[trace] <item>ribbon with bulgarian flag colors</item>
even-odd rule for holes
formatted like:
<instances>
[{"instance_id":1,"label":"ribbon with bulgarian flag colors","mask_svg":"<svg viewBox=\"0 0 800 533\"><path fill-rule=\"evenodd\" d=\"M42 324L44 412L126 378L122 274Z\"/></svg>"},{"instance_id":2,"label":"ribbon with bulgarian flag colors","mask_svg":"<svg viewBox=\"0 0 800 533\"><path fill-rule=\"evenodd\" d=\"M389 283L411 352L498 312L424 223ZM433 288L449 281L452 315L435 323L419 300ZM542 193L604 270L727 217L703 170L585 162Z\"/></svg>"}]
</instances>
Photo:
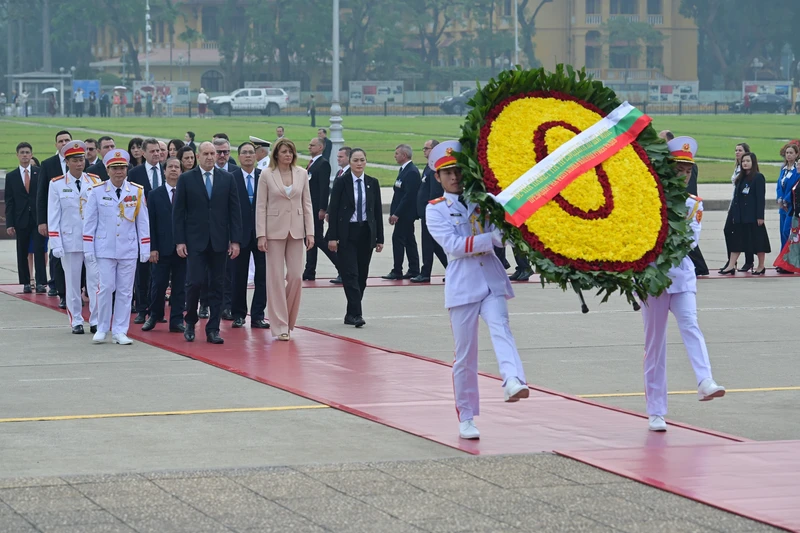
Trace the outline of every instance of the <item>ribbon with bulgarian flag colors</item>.
<instances>
[{"instance_id":1,"label":"ribbon with bulgarian flag colors","mask_svg":"<svg viewBox=\"0 0 800 533\"><path fill-rule=\"evenodd\" d=\"M517 227L521 226L531 215L557 195L578 177L609 158L634 141L641 131L651 122L651 118L632 106L626 101L601 120L558 148L518 178L494 198L506 211L506 219Z\"/></svg>"}]
</instances>

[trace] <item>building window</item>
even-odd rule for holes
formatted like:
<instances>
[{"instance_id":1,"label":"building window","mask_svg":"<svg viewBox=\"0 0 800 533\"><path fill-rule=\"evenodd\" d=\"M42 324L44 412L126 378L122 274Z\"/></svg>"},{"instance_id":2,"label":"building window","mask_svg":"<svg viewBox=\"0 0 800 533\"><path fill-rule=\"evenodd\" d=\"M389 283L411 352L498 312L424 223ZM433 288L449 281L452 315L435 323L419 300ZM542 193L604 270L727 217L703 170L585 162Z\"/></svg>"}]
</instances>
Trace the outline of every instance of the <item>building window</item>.
<instances>
[{"instance_id":1,"label":"building window","mask_svg":"<svg viewBox=\"0 0 800 533\"><path fill-rule=\"evenodd\" d=\"M638 0L611 0L610 7L610 14L614 15L617 14L638 14Z\"/></svg>"},{"instance_id":2,"label":"building window","mask_svg":"<svg viewBox=\"0 0 800 533\"><path fill-rule=\"evenodd\" d=\"M636 68L634 57L629 52L629 47L619 47L611 46L609 52L609 68L616 69L625 69Z\"/></svg>"},{"instance_id":3,"label":"building window","mask_svg":"<svg viewBox=\"0 0 800 533\"><path fill-rule=\"evenodd\" d=\"M663 9L662 0L647 0L647 15L663 15Z\"/></svg>"},{"instance_id":4,"label":"building window","mask_svg":"<svg viewBox=\"0 0 800 533\"><path fill-rule=\"evenodd\" d=\"M647 64L647 68L652 69L656 69L663 70L663 46L647 46L646 57Z\"/></svg>"},{"instance_id":5,"label":"building window","mask_svg":"<svg viewBox=\"0 0 800 533\"><path fill-rule=\"evenodd\" d=\"M218 12L218 7L206 6L202 8L202 32L203 36L206 41L216 41L219 37L219 27L217 22Z\"/></svg>"},{"instance_id":6,"label":"building window","mask_svg":"<svg viewBox=\"0 0 800 533\"><path fill-rule=\"evenodd\" d=\"M201 85L207 93L210 92L223 92L223 76L218 70L209 70L204 73L201 78Z\"/></svg>"},{"instance_id":7,"label":"building window","mask_svg":"<svg viewBox=\"0 0 800 533\"><path fill-rule=\"evenodd\" d=\"M597 15L601 14L601 0L586 0L586 14L593 14Z\"/></svg>"},{"instance_id":8,"label":"building window","mask_svg":"<svg viewBox=\"0 0 800 533\"><path fill-rule=\"evenodd\" d=\"M585 40L585 67L591 69L597 69L602 68L602 51L601 36L600 32L592 30L586 33Z\"/></svg>"},{"instance_id":9,"label":"building window","mask_svg":"<svg viewBox=\"0 0 800 533\"><path fill-rule=\"evenodd\" d=\"M505 17L513 16L513 0L504 0L503 5L502 16L507 16Z\"/></svg>"}]
</instances>

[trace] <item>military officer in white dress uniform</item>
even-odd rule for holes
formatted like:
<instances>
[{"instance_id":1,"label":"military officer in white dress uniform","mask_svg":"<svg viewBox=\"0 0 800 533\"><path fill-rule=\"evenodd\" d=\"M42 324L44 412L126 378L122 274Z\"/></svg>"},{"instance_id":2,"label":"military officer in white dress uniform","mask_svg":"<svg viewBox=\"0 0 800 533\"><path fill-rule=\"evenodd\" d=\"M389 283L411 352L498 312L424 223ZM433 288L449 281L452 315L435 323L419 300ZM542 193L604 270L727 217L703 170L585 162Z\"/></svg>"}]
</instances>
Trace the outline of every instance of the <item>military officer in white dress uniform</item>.
<instances>
[{"instance_id":1,"label":"military officer in white dress uniform","mask_svg":"<svg viewBox=\"0 0 800 533\"><path fill-rule=\"evenodd\" d=\"M502 265L494 252L494 247L504 246L502 234L485 220L476 204L464 201L460 169L453 154L462 150L458 141L447 141L437 145L429 154L429 164L445 192L444 196L430 201L426 208L426 223L431 235L442 247L449 257L446 270L445 305L449 312L455 343L455 361L453 367L453 382L460 436L466 439L477 439L480 435L472 417L479 415L478 364L478 318L482 317L489 329L503 383L505 402L515 402L530 395L521 361L510 327L506 300L514 297L510 282Z\"/></svg>"},{"instance_id":2,"label":"military officer in white dress uniform","mask_svg":"<svg viewBox=\"0 0 800 533\"><path fill-rule=\"evenodd\" d=\"M92 188L88 201L84 209L83 250L87 264L96 263L99 271L99 291L98 295L99 319L98 329L92 341L99 344L105 341L109 330L112 334L112 343L126 345L133 343L127 336L130 318L130 310L137 262L148 262L150 255L150 241L148 212L142 186L126 180L129 155L126 151L114 149L108 152L103 159L110 179ZM112 320L112 295L116 292L113 307L113 325Z\"/></svg>"},{"instance_id":3,"label":"military officer in white dress uniform","mask_svg":"<svg viewBox=\"0 0 800 533\"><path fill-rule=\"evenodd\" d=\"M253 143L256 149L256 156L258 160L256 168L262 171L266 169L269 165L270 160L269 155L270 142L254 136L250 136L249 139L251 143Z\"/></svg>"},{"instance_id":4,"label":"military officer in white dress uniform","mask_svg":"<svg viewBox=\"0 0 800 533\"><path fill-rule=\"evenodd\" d=\"M670 269L668 275L673 282L663 294L657 297L650 296L642 306L645 337L644 375L647 412L649 416L649 430L654 431L666 431L667 427L664 417L667 413L667 380L666 376L667 326L669 311L675 316L683 341L696 376L699 401L708 401L725 395L725 389L713 380L706 343L697 321L695 266L687 255L679 265ZM668 147L676 161L678 174L688 179L694 162L693 157L697 150L697 142L689 137L678 137L668 142ZM698 202L690 198L686 203L689 213L695 213L696 225L691 223L694 234L694 247L698 242L700 231L699 221L696 217L695 207L702 209Z\"/></svg>"},{"instance_id":5,"label":"military officer in white dress uniform","mask_svg":"<svg viewBox=\"0 0 800 533\"><path fill-rule=\"evenodd\" d=\"M70 141L61 147L60 154L65 160L67 174L52 179L49 185L48 204L48 228L51 247L54 257L62 259L65 276L67 311L73 334L84 334L82 311L81 286L81 275L84 262L81 236L83 232L82 213L91 187L100 182L99 177L84 172L86 148L82 141ZM90 325L92 332L96 331L98 321L96 301L98 279L96 266L86 265L86 283L90 304Z\"/></svg>"}]
</instances>

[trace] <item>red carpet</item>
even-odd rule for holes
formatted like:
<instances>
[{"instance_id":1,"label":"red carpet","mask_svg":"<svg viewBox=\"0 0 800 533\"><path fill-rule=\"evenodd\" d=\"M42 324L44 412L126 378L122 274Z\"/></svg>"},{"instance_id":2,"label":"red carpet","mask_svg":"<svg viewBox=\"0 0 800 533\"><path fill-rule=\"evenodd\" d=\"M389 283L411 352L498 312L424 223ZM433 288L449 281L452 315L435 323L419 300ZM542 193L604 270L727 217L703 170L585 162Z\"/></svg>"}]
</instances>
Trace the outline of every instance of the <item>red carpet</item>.
<instances>
[{"instance_id":1,"label":"red carpet","mask_svg":"<svg viewBox=\"0 0 800 533\"><path fill-rule=\"evenodd\" d=\"M482 415L475 419L483 437L478 441L466 441L458 437L449 364L425 357L370 345L363 342L307 328L297 329L290 343L273 340L268 330L232 329L223 321L224 346L214 346L203 341L202 322L198 324L198 340L188 344L180 334L167 333L166 323L145 334L133 323L129 334L133 339L175 352L320 403L473 454L505 454L555 451L590 464L733 512L778 525L800 523L800 505L785 494L800 494L800 461L796 444L792 458L788 448L772 449L765 443L751 443L739 438L674 423L666 433L649 433L645 416L534 387L530 399L511 404L503 402L499 379L483 374L479 380L482 399ZM17 286L0 286L0 291L57 310L57 299L39 295L22 295ZM781 481L763 482L770 472L778 472ZM81 338L91 350L90 336ZM136 350L135 346L114 349ZM69 335L65 318L64 335Z\"/></svg>"},{"instance_id":2,"label":"red carpet","mask_svg":"<svg viewBox=\"0 0 800 533\"><path fill-rule=\"evenodd\" d=\"M800 531L800 441L778 441L774 442L752 442L703 446L656 447L651 446L585 451L556 451L560 454L594 466L718 508L793 531ZM653 434L652 439L657 440L658 436Z\"/></svg>"}]
</instances>

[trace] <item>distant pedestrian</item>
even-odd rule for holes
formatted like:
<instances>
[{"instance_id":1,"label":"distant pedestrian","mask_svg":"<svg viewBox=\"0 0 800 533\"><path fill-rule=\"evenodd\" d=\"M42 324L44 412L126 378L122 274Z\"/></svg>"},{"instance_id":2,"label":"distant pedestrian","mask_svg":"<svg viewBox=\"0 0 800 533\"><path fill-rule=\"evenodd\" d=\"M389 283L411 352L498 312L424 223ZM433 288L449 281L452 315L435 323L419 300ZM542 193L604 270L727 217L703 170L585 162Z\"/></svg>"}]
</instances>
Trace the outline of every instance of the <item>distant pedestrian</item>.
<instances>
[{"instance_id":1,"label":"distant pedestrian","mask_svg":"<svg viewBox=\"0 0 800 533\"><path fill-rule=\"evenodd\" d=\"M311 117L311 127L316 127L316 111L315 96L312 94L309 101L307 110L307 114Z\"/></svg>"},{"instance_id":2,"label":"distant pedestrian","mask_svg":"<svg viewBox=\"0 0 800 533\"><path fill-rule=\"evenodd\" d=\"M208 96L205 92L204 88L200 88L200 91L197 97L198 113L199 118L205 118L206 113L207 109L208 100Z\"/></svg>"}]
</instances>

